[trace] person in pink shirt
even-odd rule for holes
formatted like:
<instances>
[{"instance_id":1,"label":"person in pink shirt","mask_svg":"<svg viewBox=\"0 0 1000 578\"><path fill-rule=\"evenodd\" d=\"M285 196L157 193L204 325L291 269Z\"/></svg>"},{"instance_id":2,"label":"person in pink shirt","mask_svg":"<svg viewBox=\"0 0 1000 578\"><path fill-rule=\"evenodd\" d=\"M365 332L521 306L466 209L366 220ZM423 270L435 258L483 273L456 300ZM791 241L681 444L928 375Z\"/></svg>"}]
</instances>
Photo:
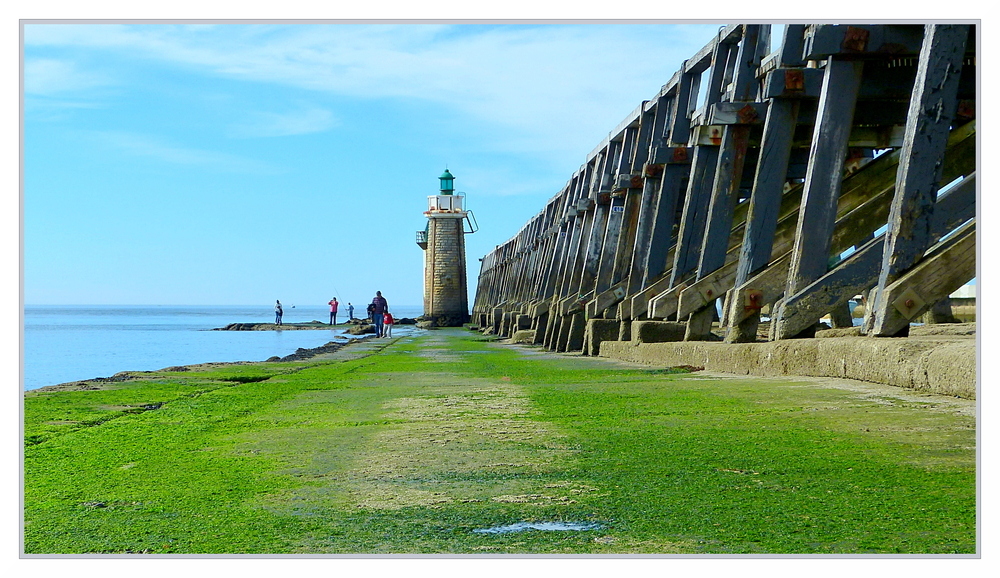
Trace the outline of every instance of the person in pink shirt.
<instances>
[{"instance_id":1,"label":"person in pink shirt","mask_svg":"<svg viewBox=\"0 0 1000 578\"><path fill-rule=\"evenodd\" d=\"M383 337L391 337L392 328L394 320L391 314L387 310L383 317Z\"/></svg>"},{"instance_id":2,"label":"person in pink shirt","mask_svg":"<svg viewBox=\"0 0 1000 578\"><path fill-rule=\"evenodd\" d=\"M338 310L339 304L336 297L327 303L330 307L330 325L336 324L336 318Z\"/></svg>"}]
</instances>

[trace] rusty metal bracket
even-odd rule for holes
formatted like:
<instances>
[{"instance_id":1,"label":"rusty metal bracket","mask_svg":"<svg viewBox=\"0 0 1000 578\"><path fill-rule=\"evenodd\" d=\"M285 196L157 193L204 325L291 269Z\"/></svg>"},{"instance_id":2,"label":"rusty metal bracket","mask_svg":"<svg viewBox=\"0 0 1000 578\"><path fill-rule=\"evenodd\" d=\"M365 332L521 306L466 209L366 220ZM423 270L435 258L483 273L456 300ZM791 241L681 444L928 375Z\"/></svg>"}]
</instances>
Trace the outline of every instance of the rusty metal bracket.
<instances>
[{"instance_id":1,"label":"rusty metal bracket","mask_svg":"<svg viewBox=\"0 0 1000 578\"><path fill-rule=\"evenodd\" d=\"M664 168L664 164L645 164L643 168L643 174L648 178L656 178L660 176L663 172Z\"/></svg>"},{"instance_id":2,"label":"rusty metal bracket","mask_svg":"<svg viewBox=\"0 0 1000 578\"><path fill-rule=\"evenodd\" d=\"M762 291L750 289L745 292L744 297L744 312L760 311L764 306L764 297Z\"/></svg>"},{"instance_id":3,"label":"rusty metal bracket","mask_svg":"<svg viewBox=\"0 0 1000 578\"><path fill-rule=\"evenodd\" d=\"M925 300L918 295L912 288L907 288L892 303L895 309L908 320L912 319L921 308L926 304Z\"/></svg>"},{"instance_id":4,"label":"rusty metal bracket","mask_svg":"<svg viewBox=\"0 0 1000 578\"><path fill-rule=\"evenodd\" d=\"M805 89L805 76L802 69L784 69L784 90L787 92L803 92Z\"/></svg>"},{"instance_id":5,"label":"rusty metal bracket","mask_svg":"<svg viewBox=\"0 0 1000 578\"><path fill-rule=\"evenodd\" d=\"M711 302L722 295L722 293L715 283L711 283L701 288L700 287L699 292L703 298L707 302Z\"/></svg>"},{"instance_id":6,"label":"rusty metal bracket","mask_svg":"<svg viewBox=\"0 0 1000 578\"><path fill-rule=\"evenodd\" d=\"M869 30L852 26L848 26L846 31L844 37L841 47L845 52L865 52L867 48L869 36Z\"/></svg>"}]
</instances>

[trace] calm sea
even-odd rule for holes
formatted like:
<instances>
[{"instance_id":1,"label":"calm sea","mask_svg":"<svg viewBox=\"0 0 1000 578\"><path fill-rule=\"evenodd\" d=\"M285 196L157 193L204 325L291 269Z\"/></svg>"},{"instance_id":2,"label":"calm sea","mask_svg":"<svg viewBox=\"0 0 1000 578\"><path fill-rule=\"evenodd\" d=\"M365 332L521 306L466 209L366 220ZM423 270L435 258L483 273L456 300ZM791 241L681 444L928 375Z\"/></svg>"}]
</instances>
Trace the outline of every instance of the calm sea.
<instances>
[{"instance_id":1,"label":"calm sea","mask_svg":"<svg viewBox=\"0 0 1000 578\"><path fill-rule=\"evenodd\" d=\"M109 376L122 371L148 371L176 365L229 361L260 361L293 353L296 349L318 347L345 333L343 329L270 331L210 331L234 322L274 322L272 306L24 306L24 390L73 381ZM284 323L330 320L327 306L285 306ZM392 307L395 317L417 317L423 312L421 307ZM393 334L409 331L412 326L397 326ZM342 305L337 321L346 319L346 305ZM364 306L355 309L355 315L364 315Z\"/></svg>"}]
</instances>

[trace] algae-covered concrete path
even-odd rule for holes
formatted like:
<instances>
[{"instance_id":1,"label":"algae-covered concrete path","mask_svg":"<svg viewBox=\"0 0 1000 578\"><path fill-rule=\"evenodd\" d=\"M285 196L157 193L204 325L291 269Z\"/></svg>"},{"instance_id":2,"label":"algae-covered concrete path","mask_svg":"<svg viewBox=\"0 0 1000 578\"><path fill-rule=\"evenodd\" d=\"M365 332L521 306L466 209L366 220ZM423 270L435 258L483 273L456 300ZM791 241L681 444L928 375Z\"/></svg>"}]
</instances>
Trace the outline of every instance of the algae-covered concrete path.
<instances>
[{"instance_id":1,"label":"algae-covered concrete path","mask_svg":"<svg viewBox=\"0 0 1000 578\"><path fill-rule=\"evenodd\" d=\"M190 367L188 371L150 372L94 390L29 392L25 398L25 553L142 554L213 553L371 554L874 553L974 554L976 550L975 402L841 380L742 377L674 371L498 344L461 329L422 332L393 340L372 340L303 361Z\"/></svg>"}]
</instances>

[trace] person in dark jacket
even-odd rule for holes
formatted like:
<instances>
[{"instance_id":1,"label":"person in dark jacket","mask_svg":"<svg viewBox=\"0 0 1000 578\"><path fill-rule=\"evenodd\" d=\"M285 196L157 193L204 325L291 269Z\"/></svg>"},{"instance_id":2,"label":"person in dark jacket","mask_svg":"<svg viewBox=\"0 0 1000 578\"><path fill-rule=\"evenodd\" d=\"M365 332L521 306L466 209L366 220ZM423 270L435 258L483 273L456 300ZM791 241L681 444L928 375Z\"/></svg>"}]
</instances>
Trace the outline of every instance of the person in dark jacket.
<instances>
[{"instance_id":1,"label":"person in dark jacket","mask_svg":"<svg viewBox=\"0 0 1000 578\"><path fill-rule=\"evenodd\" d=\"M372 319L374 323L376 331L376 337L383 337L383 318L388 309L387 301L382 295L380 291L376 291L376 295L371 304L372 306Z\"/></svg>"}]
</instances>

